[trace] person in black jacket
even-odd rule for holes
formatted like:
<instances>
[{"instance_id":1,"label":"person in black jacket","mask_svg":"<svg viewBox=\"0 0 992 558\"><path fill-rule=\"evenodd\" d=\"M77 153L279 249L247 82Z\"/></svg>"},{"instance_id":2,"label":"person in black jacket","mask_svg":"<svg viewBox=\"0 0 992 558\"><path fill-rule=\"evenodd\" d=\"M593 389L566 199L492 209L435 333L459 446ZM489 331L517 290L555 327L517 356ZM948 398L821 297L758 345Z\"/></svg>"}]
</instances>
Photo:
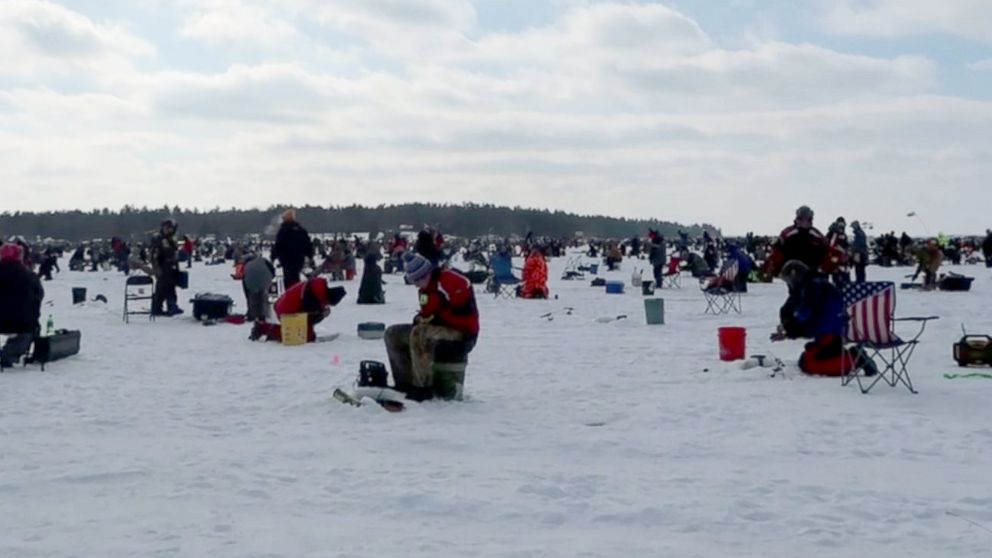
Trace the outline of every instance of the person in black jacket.
<instances>
[{"instance_id":1,"label":"person in black jacket","mask_svg":"<svg viewBox=\"0 0 992 558\"><path fill-rule=\"evenodd\" d=\"M982 245L983 256L984 256L987 267L992 267L992 229L988 229L987 233Z\"/></svg>"},{"instance_id":2,"label":"person in black jacket","mask_svg":"<svg viewBox=\"0 0 992 558\"><path fill-rule=\"evenodd\" d=\"M151 247L152 269L157 281L152 302L152 314L160 316L173 316L184 312L178 307L176 289L179 271L178 264L178 245L175 238L177 227L176 221L170 218L162 221L159 233L153 239ZM167 305L166 311L162 309L163 303Z\"/></svg>"},{"instance_id":3,"label":"person in black jacket","mask_svg":"<svg viewBox=\"0 0 992 558\"><path fill-rule=\"evenodd\" d=\"M277 234L275 243L272 249L272 260L278 260L283 269L285 290L300 282L300 275L306 261L314 257L314 247L307 230L296 221L296 210L291 208L285 211L282 216L282 224Z\"/></svg>"},{"instance_id":4,"label":"person in black jacket","mask_svg":"<svg viewBox=\"0 0 992 558\"><path fill-rule=\"evenodd\" d=\"M824 235L813 226L813 211L807 206L802 206L797 209L794 224L783 230L773 245L771 257L766 261L766 272L772 276L777 276L786 262L796 260L803 262L812 273L819 273L827 253L827 244Z\"/></svg>"},{"instance_id":5,"label":"person in black jacket","mask_svg":"<svg viewBox=\"0 0 992 558\"><path fill-rule=\"evenodd\" d=\"M663 284L664 267L666 263L666 253L664 239L660 234L655 234L651 239L651 246L649 252L649 261L652 266L653 275L656 288L661 288Z\"/></svg>"},{"instance_id":6,"label":"person in black jacket","mask_svg":"<svg viewBox=\"0 0 992 558\"><path fill-rule=\"evenodd\" d=\"M382 257L376 252L371 252L365 255L365 263L361 280L358 297L358 304L385 304L385 299L382 284L382 271L378 264L378 260Z\"/></svg>"},{"instance_id":7,"label":"person in black jacket","mask_svg":"<svg viewBox=\"0 0 992 558\"><path fill-rule=\"evenodd\" d=\"M24 265L22 248L15 244L10 243L0 246L0 333L10 335L0 353L0 368L13 366L28 350L39 331L39 322L41 305L44 297L44 290L38 277Z\"/></svg>"},{"instance_id":8,"label":"person in black jacket","mask_svg":"<svg viewBox=\"0 0 992 558\"><path fill-rule=\"evenodd\" d=\"M856 283L864 283L866 280L865 270L869 259L869 248L866 234L858 221L852 222L853 240L851 247L852 260L854 265L856 278Z\"/></svg>"}]
</instances>

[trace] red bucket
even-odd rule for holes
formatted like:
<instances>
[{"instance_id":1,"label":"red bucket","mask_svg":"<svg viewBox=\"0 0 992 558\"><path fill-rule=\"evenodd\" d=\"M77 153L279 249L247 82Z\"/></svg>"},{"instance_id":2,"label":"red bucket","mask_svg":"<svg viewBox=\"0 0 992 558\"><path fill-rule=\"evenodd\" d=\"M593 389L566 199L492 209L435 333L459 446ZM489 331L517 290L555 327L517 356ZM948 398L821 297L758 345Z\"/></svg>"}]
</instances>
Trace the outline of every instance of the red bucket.
<instances>
[{"instance_id":1,"label":"red bucket","mask_svg":"<svg viewBox=\"0 0 992 558\"><path fill-rule=\"evenodd\" d=\"M728 361L741 360L745 358L746 336L746 329L741 327L720 327L718 331L720 358L723 361Z\"/></svg>"}]
</instances>

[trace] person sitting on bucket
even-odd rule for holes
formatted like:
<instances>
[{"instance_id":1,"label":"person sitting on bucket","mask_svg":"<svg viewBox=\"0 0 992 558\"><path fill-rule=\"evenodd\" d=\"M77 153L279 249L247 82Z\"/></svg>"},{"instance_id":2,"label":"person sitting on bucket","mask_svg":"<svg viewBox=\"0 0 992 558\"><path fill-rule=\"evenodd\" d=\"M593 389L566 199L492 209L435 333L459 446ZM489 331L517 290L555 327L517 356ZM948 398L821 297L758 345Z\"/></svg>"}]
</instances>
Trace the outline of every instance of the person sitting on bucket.
<instances>
[{"instance_id":1,"label":"person sitting on bucket","mask_svg":"<svg viewBox=\"0 0 992 558\"><path fill-rule=\"evenodd\" d=\"M878 372L874 363L853 349L844 351L843 338L846 315L842 296L839 290L821 275L811 272L806 264L797 260L792 260L783 265L780 276L789 286L789 297L780 310L781 325L771 337L771 341L780 341L787 338L813 338L812 342L807 343L798 363L801 370L812 375L837 376L844 375L859 367L865 370L865 376L873 376Z\"/></svg>"},{"instance_id":2,"label":"person sitting on bucket","mask_svg":"<svg viewBox=\"0 0 992 558\"><path fill-rule=\"evenodd\" d=\"M280 318L286 315L303 313L307 314L307 343L316 341L314 326L329 315L332 307L338 304L344 297L347 291L342 287L329 288L326 279L322 277L314 277L305 281L297 283L283 293L274 305L275 314ZM255 322L250 336L250 340L257 340L264 336L270 341L282 341L282 325L263 322Z\"/></svg>"},{"instance_id":3,"label":"person sitting on bucket","mask_svg":"<svg viewBox=\"0 0 992 558\"><path fill-rule=\"evenodd\" d=\"M430 399L433 395L433 370L434 350L438 343L444 341L455 341L464 343L466 355L474 347L479 333L479 315L472 285L468 279L456 271L434 267L429 260L417 253L410 253L405 258L404 265L406 281L418 287L420 309L411 324L395 324L386 329L384 339L392 371L395 389L406 393L408 398L416 400Z\"/></svg>"},{"instance_id":4,"label":"person sitting on bucket","mask_svg":"<svg viewBox=\"0 0 992 558\"><path fill-rule=\"evenodd\" d=\"M548 274L547 264L542 249L538 247L533 247L525 262L522 274L522 284L518 289L518 296L522 298L539 299L547 299L549 295L549 291L547 286Z\"/></svg>"}]
</instances>

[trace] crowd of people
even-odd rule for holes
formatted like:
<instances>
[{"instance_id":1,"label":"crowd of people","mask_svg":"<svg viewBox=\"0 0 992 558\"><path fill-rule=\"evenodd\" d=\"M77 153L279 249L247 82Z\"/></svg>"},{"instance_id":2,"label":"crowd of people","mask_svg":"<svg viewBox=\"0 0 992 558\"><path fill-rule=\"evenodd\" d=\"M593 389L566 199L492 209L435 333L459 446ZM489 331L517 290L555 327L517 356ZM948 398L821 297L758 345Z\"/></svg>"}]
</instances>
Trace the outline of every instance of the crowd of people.
<instances>
[{"instance_id":1,"label":"crowd of people","mask_svg":"<svg viewBox=\"0 0 992 558\"><path fill-rule=\"evenodd\" d=\"M515 294L521 298L549 298L547 259L562 255L566 247L584 245L589 256L601 259L610 270L626 259L647 260L656 289L662 287L664 274L683 269L708 282L706 288L745 292L748 283L780 277L788 287L788 297L779 314L780 325L771 339L810 338L799 363L804 372L833 375L857 366L872 374L874 365L844 353L841 290L850 283L865 283L867 265L916 265L926 291L935 288L942 261L973 261L976 253L992 268L992 229L981 239L935 237L920 241L890 233L870 240L859 222L838 218L831 222L824 233L814 226L814 211L804 205L796 210L794 221L776 237L723 238L707 230L697 239L680 230L670 241L654 230L630 239L538 238L529 233L522 239L448 239L435 228L426 227L413 238L399 233L388 235L383 243L358 237L321 240L311 235L291 208L281 215L282 222L272 242L259 237L235 242L179 236L179 223L167 217L147 242L131 243L119 238L80 244L70 251L69 271L117 268L123 273L140 272L155 277L151 313L165 317L182 315L175 290L185 281L181 265L235 263L234 278L241 281L253 340L281 340L284 316L305 315L307 341L316 341L314 328L345 296L345 288L331 284L355 278L357 257L365 261L357 299L360 304L384 304L383 273L402 273L406 283L417 286L420 309L412 323L391 325L383 334L396 389L419 401L431 397L433 351L441 343L460 346L464 356L471 352L479 336L479 319L473 284L490 275L488 268L495 257L522 256L524 262ZM25 354L39 331L40 307L44 294L41 279L50 280L63 253L71 249L64 243L50 243L33 248L22 239L14 238L0 246L0 334L9 335L0 355L0 366L10 366ZM455 252L472 268L466 272L450 265Z\"/></svg>"}]
</instances>

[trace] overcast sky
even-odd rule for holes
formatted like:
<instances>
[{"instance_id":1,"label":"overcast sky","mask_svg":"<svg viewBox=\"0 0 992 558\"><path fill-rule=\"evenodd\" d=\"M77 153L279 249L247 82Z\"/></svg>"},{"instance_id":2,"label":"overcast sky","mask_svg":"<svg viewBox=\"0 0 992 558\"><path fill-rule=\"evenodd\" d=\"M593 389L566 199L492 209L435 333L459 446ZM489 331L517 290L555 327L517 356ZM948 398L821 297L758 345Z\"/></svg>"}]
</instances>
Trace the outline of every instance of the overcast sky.
<instances>
[{"instance_id":1,"label":"overcast sky","mask_svg":"<svg viewBox=\"0 0 992 558\"><path fill-rule=\"evenodd\" d=\"M690 0L623 2L536 0L0 0L0 209L36 210L135 205L223 206L471 201L716 224L729 233L776 232L789 223L798 204L812 205L822 229L838 215L875 223L875 231L979 233L992 225L992 0Z\"/></svg>"}]
</instances>

